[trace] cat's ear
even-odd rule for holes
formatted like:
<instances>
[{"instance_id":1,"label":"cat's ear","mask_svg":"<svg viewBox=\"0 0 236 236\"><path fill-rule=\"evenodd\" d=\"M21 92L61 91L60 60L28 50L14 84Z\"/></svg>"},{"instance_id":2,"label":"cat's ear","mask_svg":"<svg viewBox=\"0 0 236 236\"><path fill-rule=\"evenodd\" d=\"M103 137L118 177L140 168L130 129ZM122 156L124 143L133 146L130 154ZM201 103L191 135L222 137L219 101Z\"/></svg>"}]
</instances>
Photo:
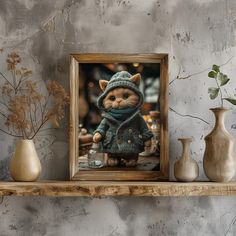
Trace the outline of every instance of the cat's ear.
<instances>
[{"instance_id":1,"label":"cat's ear","mask_svg":"<svg viewBox=\"0 0 236 236\"><path fill-rule=\"evenodd\" d=\"M99 80L99 85L102 91L104 91L106 89L108 82L107 80Z\"/></svg>"},{"instance_id":2,"label":"cat's ear","mask_svg":"<svg viewBox=\"0 0 236 236\"><path fill-rule=\"evenodd\" d=\"M136 85L139 86L141 79L141 75L138 73L136 74L131 77L130 76L130 80Z\"/></svg>"}]
</instances>

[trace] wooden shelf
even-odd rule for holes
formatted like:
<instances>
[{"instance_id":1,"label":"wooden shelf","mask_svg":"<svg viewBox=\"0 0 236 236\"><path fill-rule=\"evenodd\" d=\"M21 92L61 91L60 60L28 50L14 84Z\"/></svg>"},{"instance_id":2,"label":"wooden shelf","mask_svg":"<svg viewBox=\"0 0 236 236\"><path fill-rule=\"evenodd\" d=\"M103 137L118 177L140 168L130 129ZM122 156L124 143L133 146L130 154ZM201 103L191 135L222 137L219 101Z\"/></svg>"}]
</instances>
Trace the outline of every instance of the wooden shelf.
<instances>
[{"instance_id":1,"label":"wooden shelf","mask_svg":"<svg viewBox=\"0 0 236 236\"><path fill-rule=\"evenodd\" d=\"M77 181L51 181L29 182L0 182L0 196L75 196L90 196L94 197L103 196L236 196L236 182L225 183L203 182L180 183L180 182L115 182Z\"/></svg>"}]
</instances>

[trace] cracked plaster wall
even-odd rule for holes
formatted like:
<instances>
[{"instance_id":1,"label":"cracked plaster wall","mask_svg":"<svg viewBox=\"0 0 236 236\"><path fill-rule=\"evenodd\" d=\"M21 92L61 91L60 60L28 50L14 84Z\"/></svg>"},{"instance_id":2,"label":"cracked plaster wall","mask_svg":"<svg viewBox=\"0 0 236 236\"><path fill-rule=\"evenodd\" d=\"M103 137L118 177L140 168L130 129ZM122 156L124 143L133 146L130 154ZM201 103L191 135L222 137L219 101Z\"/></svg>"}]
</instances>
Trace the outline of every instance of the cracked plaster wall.
<instances>
[{"instance_id":1,"label":"cracked plaster wall","mask_svg":"<svg viewBox=\"0 0 236 236\"><path fill-rule=\"evenodd\" d=\"M0 70L5 71L5 56L12 51L20 53L26 65L34 70L34 80L56 79L68 89L68 55L73 52L86 52L169 53L170 105L169 119L170 141L170 177L173 178L173 163L181 153L181 147L176 138L183 136L193 136L194 140L190 152L200 165L200 180L205 179L202 168L202 159L204 148L204 136L211 130L214 120L209 108L219 105L219 101L209 101L207 90L209 86L214 86L214 81L207 78L207 73L213 63L223 65L222 70L232 79L227 88L230 95L235 95L236 49L236 0L175 0L165 1L150 0L146 1L140 0L56 0L52 1L44 0L0 0ZM136 235L140 236L151 235L236 235L236 201L234 197L146 198L57 198L35 197L4 197L0 203L0 235L109 235ZM66 120L62 129L37 138L36 145L43 167L42 179L68 179L68 174L68 151L67 136L65 138ZM0 179L9 179L8 163L13 151L15 139L0 133ZM228 113L226 125L231 134L236 138L235 108Z\"/></svg>"}]
</instances>

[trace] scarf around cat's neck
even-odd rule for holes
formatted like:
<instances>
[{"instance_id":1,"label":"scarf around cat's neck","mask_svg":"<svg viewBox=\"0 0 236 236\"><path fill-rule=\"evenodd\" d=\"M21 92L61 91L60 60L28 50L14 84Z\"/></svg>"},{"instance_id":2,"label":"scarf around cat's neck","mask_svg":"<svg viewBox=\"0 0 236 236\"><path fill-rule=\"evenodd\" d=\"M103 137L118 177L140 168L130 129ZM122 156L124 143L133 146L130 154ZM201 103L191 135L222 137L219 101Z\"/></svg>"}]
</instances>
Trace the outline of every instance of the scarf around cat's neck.
<instances>
[{"instance_id":1,"label":"scarf around cat's neck","mask_svg":"<svg viewBox=\"0 0 236 236\"><path fill-rule=\"evenodd\" d=\"M107 111L107 113L117 120L122 122L126 120L128 118L135 112L139 109L136 107L132 108L128 108L118 109L112 108Z\"/></svg>"}]
</instances>

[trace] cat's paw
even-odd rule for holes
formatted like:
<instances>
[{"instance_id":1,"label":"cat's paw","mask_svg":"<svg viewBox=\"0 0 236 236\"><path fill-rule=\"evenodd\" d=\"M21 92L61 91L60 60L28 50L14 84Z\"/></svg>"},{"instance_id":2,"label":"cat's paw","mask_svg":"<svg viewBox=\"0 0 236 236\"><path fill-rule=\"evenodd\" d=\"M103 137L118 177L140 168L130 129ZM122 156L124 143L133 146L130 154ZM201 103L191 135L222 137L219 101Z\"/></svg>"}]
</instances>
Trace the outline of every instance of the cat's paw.
<instances>
[{"instance_id":1,"label":"cat's paw","mask_svg":"<svg viewBox=\"0 0 236 236\"><path fill-rule=\"evenodd\" d=\"M119 160L120 159L116 158L109 157L107 161L107 165L111 167L118 166L119 166Z\"/></svg>"},{"instance_id":2,"label":"cat's paw","mask_svg":"<svg viewBox=\"0 0 236 236\"><path fill-rule=\"evenodd\" d=\"M151 140L147 140L144 144L145 144L145 147L151 147Z\"/></svg>"},{"instance_id":3,"label":"cat's paw","mask_svg":"<svg viewBox=\"0 0 236 236\"><path fill-rule=\"evenodd\" d=\"M122 166L123 165L127 167L133 167L137 166L137 159L121 159Z\"/></svg>"},{"instance_id":4,"label":"cat's paw","mask_svg":"<svg viewBox=\"0 0 236 236\"><path fill-rule=\"evenodd\" d=\"M100 140L101 142L102 136L101 134L97 132L98 133L95 133L93 137L93 141L94 143L98 143Z\"/></svg>"}]
</instances>

